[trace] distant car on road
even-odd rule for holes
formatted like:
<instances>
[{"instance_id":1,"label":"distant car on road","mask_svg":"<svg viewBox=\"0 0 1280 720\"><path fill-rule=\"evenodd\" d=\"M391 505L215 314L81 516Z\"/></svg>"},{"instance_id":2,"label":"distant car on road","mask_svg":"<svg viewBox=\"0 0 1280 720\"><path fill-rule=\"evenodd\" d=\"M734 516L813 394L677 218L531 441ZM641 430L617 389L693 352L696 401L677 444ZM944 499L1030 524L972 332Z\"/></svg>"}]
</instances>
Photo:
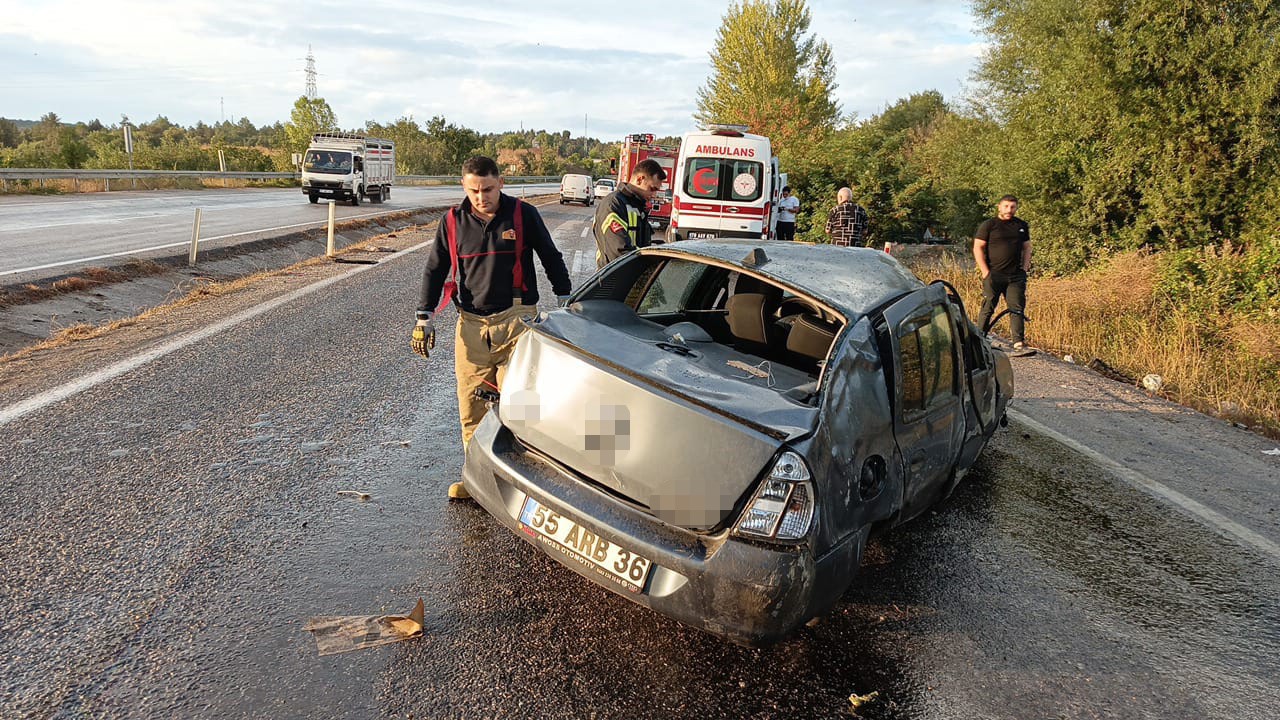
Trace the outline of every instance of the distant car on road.
<instances>
[{"instance_id":1,"label":"distant car on road","mask_svg":"<svg viewBox=\"0 0 1280 720\"><path fill-rule=\"evenodd\" d=\"M710 240L644 247L612 263L576 292L567 308L537 317L514 349L495 409L486 416L469 447L462 475L473 497L501 523L578 573L619 595L698 628L749 646L772 643L833 606L853 580L869 535L917 516L956 486L1000 424L1014 389L1010 363L970 322L958 297L942 284L925 285L886 253L877 250L750 240ZM566 597L566 610L592 601Z\"/></svg>"},{"instance_id":2,"label":"distant car on road","mask_svg":"<svg viewBox=\"0 0 1280 720\"><path fill-rule=\"evenodd\" d=\"M603 178L596 181L594 187L594 196L598 199L606 197L616 189L616 183L613 179Z\"/></svg>"},{"instance_id":3,"label":"distant car on road","mask_svg":"<svg viewBox=\"0 0 1280 720\"><path fill-rule=\"evenodd\" d=\"M567 174L562 177L560 192L560 204L565 204L569 202L581 202L585 207L594 203L594 198L590 176L579 174Z\"/></svg>"}]
</instances>

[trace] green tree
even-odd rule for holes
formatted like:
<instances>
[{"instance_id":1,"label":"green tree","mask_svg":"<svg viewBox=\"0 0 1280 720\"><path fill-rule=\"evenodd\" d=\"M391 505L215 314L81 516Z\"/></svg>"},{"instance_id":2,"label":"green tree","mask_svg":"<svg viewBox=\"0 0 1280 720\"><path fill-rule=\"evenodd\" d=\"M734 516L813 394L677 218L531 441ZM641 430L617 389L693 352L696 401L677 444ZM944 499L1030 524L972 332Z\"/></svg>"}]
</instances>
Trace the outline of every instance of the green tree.
<instances>
[{"instance_id":1,"label":"green tree","mask_svg":"<svg viewBox=\"0 0 1280 720\"><path fill-rule=\"evenodd\" d=\"M58 159L62 167L71 168L80 168L91 155L91 151L88 145L83 141L75 128L71 127L64 127L58 133Z\"/></svg>"},{"instance_id":2,"label":"green tree","mask_svg":"<svg viewBox=\"0 0 1280 720\"><path fill-rule=\"evenodd\" d=\"M9 148L17 147L21 139L21 132L16 123L8 119L0 118L0 147Z\"/></svg>"},{"instance_id":3,"label":"green tree","mask_svg":"<svg viewBox=\"0 0 1280 720\"><path fill-rule=\"evenodd\" d=\"M302 95L294 104L290 120L284 127L287 140L287 150L291 152L304 152L315 133L335 131L337 127L336 116L326 101L322 98L309 99Z\"/></svg>"},{"instance_id":4,"label":"green tree","mask_svg":"<svg viewBox=\"0 0 1280 720\"><path fill-rule=\"evenodd\" d=\"M701 124L717 123L746 124L755 132L769 136L782 160L820 142L839 119L840 109L830 95L836 86L834 64L829 44L809 33L811 17L805 0L743 0L728 7L710 56L714 72L697 94L697 110L693 118Z\"/></svg>"},{"instance_id":5,"label":"green tree","mask_svg":"<svg viewBox=\"0 0 1280 720\"><path fill-rule=\"evenodd\" d=\"M1020 195L1036 231L1039 261L1059 270L1070 270L1115 250L1136 248L1173 249L1206 245L1273 226L1280 213L1264 201L1280 174L1280 54L1274 49L1280 33L1280 5L1268 2L1195 2L1191 0L977 0L974 11L993 43L979 71L990 110L1003 127L991 162L1006 191Z\"/></svg>"},{"instance_id":6,"label":"green tree","mask_svg":"<svg viewBox=\"0 0 1280 720\"><path fill-rule=\"evenodd\" d=\"M427 122L426 131L429 142L431 162L431 173L453 175L460 173L462 163L481 148L482 141L478 133L473 130L448 123L443 116L435 116Z\"/></svg>"},{"instance_id":7,"label":"green tree","mask_svg":"<svg viewBox=\"0 0 1280 720\"><path fill-rule=\"evenodd\" d=\"M382 125L371 121L366 123L366 131L369 135L394 141L395 145L397 172L401 174L429 174L428 169L430 159L427 135L411 116L404 116L389 125Z\"/></svg>"}]
</instances>

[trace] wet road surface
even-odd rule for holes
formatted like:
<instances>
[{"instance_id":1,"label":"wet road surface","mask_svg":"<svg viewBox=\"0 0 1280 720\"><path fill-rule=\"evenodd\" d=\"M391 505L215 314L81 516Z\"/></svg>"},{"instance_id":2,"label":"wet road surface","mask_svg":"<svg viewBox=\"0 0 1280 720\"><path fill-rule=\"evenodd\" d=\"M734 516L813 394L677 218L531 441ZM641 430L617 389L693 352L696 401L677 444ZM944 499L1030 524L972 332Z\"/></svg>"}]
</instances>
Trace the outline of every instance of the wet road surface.
<instances>
[{"instance_id":1,"label":"wet road surface","mask_svg":"<svg viewBox=\"0 0 1280 720\"><path fill-rule=\"evenodd\" d=\"M694 717L699 718L848 717L848 695L880 693L859 711L863 718L1273 718L1280 703L1280 572L1274 563L1110 477L1058 444L1011 424L951 498L916 520L871 542L860 579L824 621L771 648L749 651L689 629L599 589L502 528L473 503L447 503L444 489L461 471L450 331L427 362L409 353L407 339L423 258L419 253L396 259L0 428L0 519L0 717ZM312 615L406 613L418 596L426 599L426 632L420 640L320 658L302 624ZM542 207L577 281L593 268L586 207ZM368 503L337 494L346 488L368 492Z\"/></svg>"}]
</instances>

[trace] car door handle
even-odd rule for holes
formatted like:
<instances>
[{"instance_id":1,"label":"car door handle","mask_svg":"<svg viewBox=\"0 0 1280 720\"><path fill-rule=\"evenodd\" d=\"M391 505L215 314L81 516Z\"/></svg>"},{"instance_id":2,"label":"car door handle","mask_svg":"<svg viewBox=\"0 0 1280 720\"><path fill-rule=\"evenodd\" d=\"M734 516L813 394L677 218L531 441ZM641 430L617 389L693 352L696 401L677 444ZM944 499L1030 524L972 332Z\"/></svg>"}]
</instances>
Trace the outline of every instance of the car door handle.
<instances>
[{"instance_id":1,"label":"car door handle","mask_svg":"<svg viewBox=\"0 0 1280 720\"><path fill-rule=\"evenodd\" d=\"M924 451L916 451L910 456L909 463L912 470L914 470L924 465L927 460L927 453Z\"/></svg>"}]
</instances>

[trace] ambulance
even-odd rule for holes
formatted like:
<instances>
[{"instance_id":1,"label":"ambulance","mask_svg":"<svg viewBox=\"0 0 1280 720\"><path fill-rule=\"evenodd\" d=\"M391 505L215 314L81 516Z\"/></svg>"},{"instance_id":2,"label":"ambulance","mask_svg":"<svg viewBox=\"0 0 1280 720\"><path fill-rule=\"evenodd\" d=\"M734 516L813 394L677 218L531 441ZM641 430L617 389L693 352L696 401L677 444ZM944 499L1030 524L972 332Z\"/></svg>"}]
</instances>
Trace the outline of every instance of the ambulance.
<instances>
[{"instance_id":1,"label":"ambulance","mask_svg":"<svg viewBox=\"0 0 1280 720\"><path fill-rule=\"evenodd\" d=\"M672 184L673 205L667 238L671 241L692 239L733 238L771 239L775 237L777 219L775 209L787 177L780 172L778 158L772 155L769 138L748 133L743 126L716 125L683 135Z\"/></svg>"}]
</instances>

